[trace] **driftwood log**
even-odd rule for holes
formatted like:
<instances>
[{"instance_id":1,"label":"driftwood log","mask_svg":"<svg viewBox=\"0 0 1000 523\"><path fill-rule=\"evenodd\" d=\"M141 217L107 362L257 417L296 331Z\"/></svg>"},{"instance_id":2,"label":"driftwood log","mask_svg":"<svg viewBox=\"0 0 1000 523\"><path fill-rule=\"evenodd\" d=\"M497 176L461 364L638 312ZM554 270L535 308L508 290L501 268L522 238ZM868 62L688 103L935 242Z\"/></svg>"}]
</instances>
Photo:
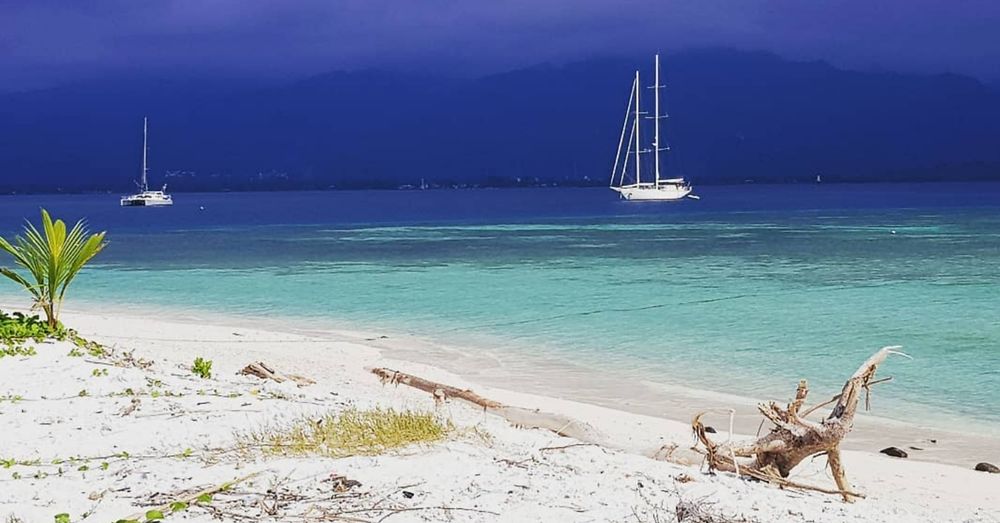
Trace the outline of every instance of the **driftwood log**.
<instances>
[{"instance_id":1,"label":"driftwood log","mask_svg":"<svg viewBox=\"0 0 1000 523\"><path fill-rule=\"evenodd\" d=\"M588 424L563 415L510 406L483 397L468 389L462 389L428 380L412 375L385 368L375 368L370 371L380 378L383 384L406 385L431 394L438 403L451 399L458 399L480 407L486 411L499 416L519 427L544 429L565 437L573 438L585 443L607 446L607 437Z\"/></svg>"},{"instance_id":2,"label":"driftwood log","mask_svg":"<svg viewBox=\"0 0 1000 523\"><path fill-rule=\"evenodd\" d=\"M861 394L866 394L866 409L871 386L889 379L875 380L876 369L891 354L902 354L897 347L885 347L874 354L847 380L840 394L828 401L803 411L803 407L808 393L806 380L800 381L793 401L783 408L774 402L758 405L759 410L774 426L769 433L747 444L715 443L709 437L701 420L704 413L696 415L692 423L693 430L704 451L709 469L725 471L770 482L782 486L805 489L840 495L848 502L861 495L851 490L842 464L839 446L844 437L851 431ZM836 486L836 490L796 483L786 479L793 468L809 456L825 455ZM809 413L832 403L834 407L826 418L818 422L804 419Z\"/></svg>"},{"instance_id":3,"label":"driftwood log","mask_svg":"<svg viewBox=\"0 0 1000 523\"><path fill-rule=\"evenodd\" d=\"M304 377L296 375L286 375L278 373L263 362L255 362L248 365L238 372L238 374L245 375L251 375L266 380L271 380L280 383L291 380L296 383L298 387L303 387L309 385L315 384L314 380Z\"/></svg>"}]
</instances>

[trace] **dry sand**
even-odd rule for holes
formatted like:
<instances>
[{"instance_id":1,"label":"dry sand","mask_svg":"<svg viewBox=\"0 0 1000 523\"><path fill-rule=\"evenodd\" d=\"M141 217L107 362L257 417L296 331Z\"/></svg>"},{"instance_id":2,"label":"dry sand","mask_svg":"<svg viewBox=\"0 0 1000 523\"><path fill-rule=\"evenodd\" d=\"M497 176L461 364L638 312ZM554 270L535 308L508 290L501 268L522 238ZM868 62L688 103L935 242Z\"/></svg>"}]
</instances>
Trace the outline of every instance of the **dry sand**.
<instances>
[{"instance_id":1,"label":"dry sand","mask_svg":"<svg viewBox=\"0 0 1000 523\"><path fill-rule=\"evenodd\" d=\"M39 344L36 356L0 358L0 459L18 462L0 470L0 517L2 521L51 522L56 514L68 513L71 521L114 522L176 498L183 492L206 488L256 472L257 476L215 497L212 503L168 516L168 520L213 521L296 521L390 521L672 521L679 501L697 502L718 514L755 521L1000 521L1000 477L953 465L850 451L844 457L850 482L868 497L850 505L828 495L789 491L644 457L666 443L691 444L686 423L470 382L440 367L390 358L399 356L353 336L314 336L273 327L249 328L245 322L229 325L121 316L117 314L67 314L63 320L88 338L153 361L149 369L113 366L95 357L68 357L72 346L64 342ZM372 457L326 458L278 458L232 452L240 435L351 407L366 408L375 406L435 410L458 428L446 441ZM427 394L404 387L383 386L365 368L385 366L476 391L503 403L561 413L587 422L615 442L617 449L571 445L575 442L546 431L516 428L496 417L456 401L437 406ZM318 383L302 388L235 374L247 363L262 360L283 372L310 376ZM828 485L831 481L820 458L796 471L797 481ZM201 379L190 372L191 361L199 356L213 361L213 379ZM340 494L329 479L336 474L362 483Z\"/></svg>"}]
</instances>

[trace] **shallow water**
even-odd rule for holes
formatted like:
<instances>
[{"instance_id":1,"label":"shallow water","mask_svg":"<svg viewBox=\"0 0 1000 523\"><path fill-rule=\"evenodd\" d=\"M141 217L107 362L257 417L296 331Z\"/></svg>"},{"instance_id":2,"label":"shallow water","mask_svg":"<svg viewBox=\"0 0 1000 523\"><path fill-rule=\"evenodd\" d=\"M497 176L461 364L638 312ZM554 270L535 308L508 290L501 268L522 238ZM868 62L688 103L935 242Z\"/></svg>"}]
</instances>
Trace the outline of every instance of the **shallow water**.
<instances>
[{"instance_id":1,"label":"shallow water","mask_svg":"<svg viewBox=\"0 0 1000 523\"><path fill-rule=\"evenodd\" d=\"M85 302L168 307L241 315L269 315L312 320L318 325L383 329L465 347L485 347L502 361L533 353L567 359L583 367L637 372L644 378L756 397L787 398L800 376L831 393L875 348L902 344L914 360L894 359L885 368L896 379L878 392L883 416L970 414L1000 425L1000 184L926 184L916 185L729 186L701 188L702 200L668 204L621 203L606 189L558 189L454 191L180 194L171 209L119 209L114 195L0 197L0 228L5 236L43 205L62 217L88 217L94 227L109 230L110 247L72 288L70 298ZM17 293L12 283L2 285L0 295Z\"/></svg>"}]
</instances>

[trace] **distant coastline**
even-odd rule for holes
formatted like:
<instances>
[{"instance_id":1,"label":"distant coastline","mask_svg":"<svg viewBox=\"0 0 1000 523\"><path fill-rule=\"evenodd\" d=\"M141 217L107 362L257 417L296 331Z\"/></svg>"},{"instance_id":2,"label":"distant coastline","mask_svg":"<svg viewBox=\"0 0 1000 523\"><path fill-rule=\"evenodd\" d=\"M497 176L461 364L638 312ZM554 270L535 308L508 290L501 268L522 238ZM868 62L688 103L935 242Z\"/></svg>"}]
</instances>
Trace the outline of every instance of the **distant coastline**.
<instances>
[{"instance_id":1,"label":"distant coastline","mask_svg":"<svg viewBox=\"0 0 1000 523\"><path fill-rule=\"evenodd\" d=\"M375 180L351 180L332 185L286 179L286 183L252 183L212 186L170 184L170 192L181 193L276 192L305 191L357 191L368 190L401 191L493 189L603 188L607 186L607 181L584 178L540 178L494 177L480 181L460 182L448 179L426 179L426 188L421 188L419 178L413 183ZM953 166L913 171L903 171L876 178L822 173L822 182L818 183L815 178L816 174L756 179L727 178L702 180L694 179L699 186L782 185L886 184L929 183L1000 183L1000 164L974 164L979 168L963 174L961 169ZM129 191L129 187L104 188L94 187L73 188L20 186L0 183L0 195L96 194L123 194Z\"/></svg>"}]
</instances>

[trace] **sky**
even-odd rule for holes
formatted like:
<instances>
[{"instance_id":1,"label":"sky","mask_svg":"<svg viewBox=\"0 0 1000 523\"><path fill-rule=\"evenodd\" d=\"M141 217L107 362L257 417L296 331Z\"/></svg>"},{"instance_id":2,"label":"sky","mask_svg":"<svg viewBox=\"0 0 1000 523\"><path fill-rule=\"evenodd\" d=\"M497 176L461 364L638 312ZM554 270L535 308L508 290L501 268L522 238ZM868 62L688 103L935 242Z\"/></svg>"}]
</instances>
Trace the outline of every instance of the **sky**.
<instances>
[{"instance_id":1,"label":"sky","mask_svg":"<svg viewBox=\"0 0 1000 523\"><path fill-rule=\"evenodd\" d=\"M771 0L688 0L272 0L0 0L0 90L24 90L122 73L170 74L279 80L330 71L374 68L466 76L492 73L545 62L560 63L609 56L710 47L769 51L789 59L822 60L847 69L931 73L958 72L990 82L1000 82L1000 3L995 0Z\"/></svg>"}]
</instances>

